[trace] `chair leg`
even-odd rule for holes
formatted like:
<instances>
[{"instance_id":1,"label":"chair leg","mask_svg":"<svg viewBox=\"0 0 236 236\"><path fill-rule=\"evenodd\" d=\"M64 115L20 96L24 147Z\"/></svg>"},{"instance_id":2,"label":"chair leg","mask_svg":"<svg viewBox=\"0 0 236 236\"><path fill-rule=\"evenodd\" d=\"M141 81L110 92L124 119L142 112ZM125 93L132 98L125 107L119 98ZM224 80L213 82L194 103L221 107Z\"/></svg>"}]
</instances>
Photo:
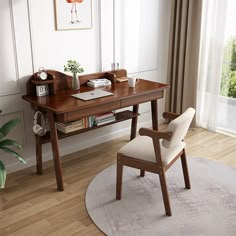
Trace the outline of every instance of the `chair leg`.
<instances>
[{"instance_id":1,"label":"chair leg","mask_svg":"<svg viewBox=\"0 0 236 236\"><path fill-rule=\"evenodd\" d=\"M145 176L145 170L140 170L140 176L143 177Z\"/></svg>"},{"instance_id":2,"label":"chair leg","mask_svg":"<svg viewBox=\"0 0 236 236\"><path fill-rule=\"evenodd\" d=\"M120 161L118 156L117 161L117 172L116 187L116 199L119 200L121 199L122 185L123 169L123 165Z\"/></svg>"},{"instance_id":3,"label":"chair leg","mask_svg":"<svg viewBox=\"0 0 236 236\"><path fill-rule=\"evenodd\" d=\"M181 160L183 172L185 184L185 187L188 189L192 188L191 187L189 176L187 162L186 157L185 150L183 150L183 154L181 156Z\"/></svg>"},{"instance_id":4,"label":"chair leg","mask_svg":"<svg viewBox=\"0 0 236 236\"><path fill-rule=\"evenodd\" d=\"M162 193L165 209L166 215L170 216L172 215L171 210L170 204L168 191L166 181L164 170L162 170L159 174L160 183L161 185Z\"/></svg>"}]
</instances>

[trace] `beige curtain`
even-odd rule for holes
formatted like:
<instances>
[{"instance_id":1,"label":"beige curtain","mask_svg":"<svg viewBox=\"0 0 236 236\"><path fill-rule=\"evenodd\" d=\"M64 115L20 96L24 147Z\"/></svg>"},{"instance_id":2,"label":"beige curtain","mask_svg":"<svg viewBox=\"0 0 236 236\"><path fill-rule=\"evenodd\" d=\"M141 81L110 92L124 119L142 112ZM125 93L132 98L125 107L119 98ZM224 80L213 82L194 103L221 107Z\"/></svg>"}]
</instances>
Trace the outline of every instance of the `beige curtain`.
<instances>
[{"instance_id":1,"label":"beige curtain","mask_svg":"<svg viewBox=\"0 0 236 236\"><path fill-rule=\"evenodd\" d=\"M181 113L188 107L196 107L197 85L198 71L198 67L200 43L201 14L202 10L202 0L172 0L171 11L171 18L170 35L167 74L167 83L171 86L166 95L166 111Z\"/></svg>"}]
</instances>

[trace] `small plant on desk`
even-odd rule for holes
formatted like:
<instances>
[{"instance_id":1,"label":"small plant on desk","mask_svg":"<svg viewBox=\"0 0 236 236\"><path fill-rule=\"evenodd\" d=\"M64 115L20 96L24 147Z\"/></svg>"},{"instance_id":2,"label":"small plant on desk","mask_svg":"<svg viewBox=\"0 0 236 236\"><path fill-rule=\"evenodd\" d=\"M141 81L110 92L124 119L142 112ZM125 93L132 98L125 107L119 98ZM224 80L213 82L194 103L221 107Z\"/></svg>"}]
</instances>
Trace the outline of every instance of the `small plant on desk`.
<instances>
[{"instance_id":1,"label":"small plant on desk","mask_svg":"<svg viewBox=\"0 0 236 236\"><path fill-rule=\"evenodd\" d=\"M0 150L1 150L9 154L14 157L15 157L21 162L25 164L26 164L26 162L21 155L10 148L11 147L13 146L20 150L22 150L22 148L20 144L13 140L4 138L10 131L13 128L19 124L20 120L18 119L12 119L4 124L1 128L0 126ZM3 162L0 159L0 188L4 188L5 187L6 175L6 170ZM1 114L1 109L0 112Z\"/></svg>"},{"instance_id":2,"label":"small plant on desk","mask_svg":"<svg viewBox=\"0 0 236 236\"><path fill-rule=\"evenodd\" d=\"M80 73L84 72L84 70L78 62L74 60L68 60L66 65L64 65L64 72L71 72L73 74L72 81L72 89L80 89L80 86L79 81L77 77L77 74Z\"/></svg>"}]
</instances>

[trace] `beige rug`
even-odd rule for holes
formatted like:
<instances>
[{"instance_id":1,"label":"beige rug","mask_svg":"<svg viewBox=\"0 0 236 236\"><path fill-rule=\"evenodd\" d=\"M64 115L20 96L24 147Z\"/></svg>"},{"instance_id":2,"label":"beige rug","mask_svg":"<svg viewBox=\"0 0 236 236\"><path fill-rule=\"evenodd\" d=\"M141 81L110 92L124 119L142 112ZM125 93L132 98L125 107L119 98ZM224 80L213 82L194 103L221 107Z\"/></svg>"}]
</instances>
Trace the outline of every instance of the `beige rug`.
<instances>
[{"instance_id":1,"label":"beige rug","mask_svg":"<svg viewBox=\"0 0 236 236\"><path fill-rule=\"evenodd\" d=\"M191 236L196 235L223 236L236 235L236 170L217 162L198 158L189 158L188 160L192 190L184 189L184 184L180 160L167 172L167 179L172 210L172 217L166 217L163 204L158 175L148 173L144 178L138 177L139 171L128 167L124 167L123 186L123 193L121 201L115 200L116 176L116 166L114 165L106 169L100 173L93 179L88 188L86 194L86 207L89 215L98 228L107 235L142 236L172 235Z\"/></svg>"}]
</instances>

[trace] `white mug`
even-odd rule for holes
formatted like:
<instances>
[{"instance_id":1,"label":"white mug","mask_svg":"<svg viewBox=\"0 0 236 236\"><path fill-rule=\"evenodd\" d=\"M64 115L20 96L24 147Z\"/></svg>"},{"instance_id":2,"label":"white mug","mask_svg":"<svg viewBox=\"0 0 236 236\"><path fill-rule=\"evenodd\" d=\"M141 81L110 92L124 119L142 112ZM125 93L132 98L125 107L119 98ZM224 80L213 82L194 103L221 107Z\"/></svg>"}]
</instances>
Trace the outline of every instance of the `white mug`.
<instances>
[{"instance_id":1,"label":"white mug","mask_svg":"<svg viewBox=\"0 0 236 236\"><path fill-rule=\"evenodd\" d=\"M139 79L135 77L128 77L128 81L129 87L135 87L136 83L140 82L139 81Z\"/></svg>"}]
</instances>

